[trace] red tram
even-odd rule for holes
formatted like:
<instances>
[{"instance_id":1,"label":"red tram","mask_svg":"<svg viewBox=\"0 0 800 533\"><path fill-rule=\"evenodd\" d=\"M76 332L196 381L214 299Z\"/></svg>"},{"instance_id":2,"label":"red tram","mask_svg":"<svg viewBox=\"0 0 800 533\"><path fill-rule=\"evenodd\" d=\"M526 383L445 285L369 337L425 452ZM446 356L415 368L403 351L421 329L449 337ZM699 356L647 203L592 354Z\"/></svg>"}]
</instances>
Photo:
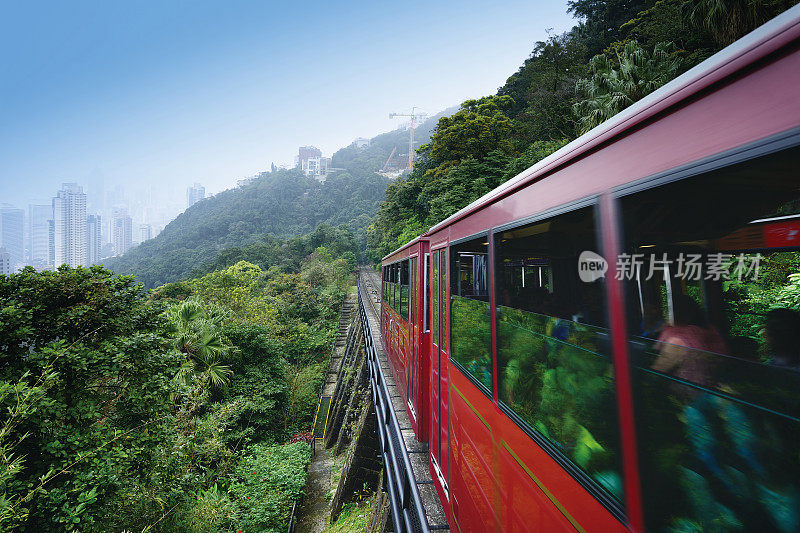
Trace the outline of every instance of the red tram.
<instances>
[{"instance_id":1,"label":"red tram","mask_svg":"<svg viewBox=\"0 0 800 533\"><path fill-rule=\"evenodd\" d=\"M800 233L800 7L796 6L439 224L383 259L382 339L418 439L429 444L431 474L454 531L800 531L800 274Z\"/></svg>"}]
</instances>

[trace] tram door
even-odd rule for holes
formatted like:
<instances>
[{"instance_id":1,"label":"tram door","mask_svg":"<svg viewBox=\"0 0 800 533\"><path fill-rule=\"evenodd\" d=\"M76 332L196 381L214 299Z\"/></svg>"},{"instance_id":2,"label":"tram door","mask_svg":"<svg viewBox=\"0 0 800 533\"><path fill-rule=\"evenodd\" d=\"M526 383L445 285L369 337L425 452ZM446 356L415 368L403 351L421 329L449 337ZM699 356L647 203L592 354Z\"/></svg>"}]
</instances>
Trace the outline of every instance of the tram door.
<instances>
[{"instance_id":1,"label":"tram door","mask_svg":"<svg viewBox=\"0 0 800 533\"><path fill-rule=\"evenodd\" d=\"M448 449L448 413L447 336L447 293L447 256L445 248L432 252L432 260L431 289L432 299L431 336L432 340L431 359L431 439L430 454L439 480L445 488L447 487Z\"/></svg>"},{"instance_id":2,"label":"tram door","mask_svg":"<svg viewBox=\"0 0 800 533\"><path fill-rule=\"evenodd\" d=\"M410 294L409 301L410 309L408 325L409 329L408 335L409 341L408 362L406 372L406 398L410 409L414 418L417 419L417 379L419 368L419 355L418 351L419 333L419 326L417 318L418 294L418 257L415 256L410 258Z\"/></svg>"}]
</instances>

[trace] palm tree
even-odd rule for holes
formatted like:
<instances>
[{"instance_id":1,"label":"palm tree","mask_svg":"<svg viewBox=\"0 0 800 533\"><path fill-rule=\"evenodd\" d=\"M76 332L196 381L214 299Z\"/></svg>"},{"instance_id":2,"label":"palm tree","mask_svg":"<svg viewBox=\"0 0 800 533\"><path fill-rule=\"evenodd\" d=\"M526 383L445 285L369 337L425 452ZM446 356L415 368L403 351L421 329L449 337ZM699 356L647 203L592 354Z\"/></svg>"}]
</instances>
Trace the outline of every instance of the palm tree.
<instances>
[{"instance_id":1,"label":"palm tree","mask_svg":"<svg viewBox=\"0 0 800 533\"><path fill-rule=\"evenodd\" d=\"M726 46L767 21L792 5L795 2L767 2L755 0L689 0L685 5L688 20L694 27L707 30L720 47Z\"/></svg>"},{"instance_id":2,"label":"palm tree","mask_svg":"<svg viewBox=\"0 0 800 533\"><path fill-rule=\"evenodd\" d=\"M670 43L657 43L651 55L635 41L628 41L616 55L618 65L615 69L607 54L596 55L589 61L590 77L579 80L576 85L576 92L585 98L573 105L573 111L578 119L579 134L585 133L671 80L681 72L683 61L674 55L674 45Z\"/></svg>"},{"instance_id":3,"label":"palm tree","mask_svg":"<svg viewBox=\"0 0 800 533\"><path fill-rule=\"evenodd\" d=\"M229 313L217 306L203 304L198 298L190 298L169 309L168 316L175 330L174 347L184 354L185 360L175 378L188 384L197 379L216 388L227 386L233 373L229 366L222 364L233 348L219 327Z\"/></svg>"}]
</instances>

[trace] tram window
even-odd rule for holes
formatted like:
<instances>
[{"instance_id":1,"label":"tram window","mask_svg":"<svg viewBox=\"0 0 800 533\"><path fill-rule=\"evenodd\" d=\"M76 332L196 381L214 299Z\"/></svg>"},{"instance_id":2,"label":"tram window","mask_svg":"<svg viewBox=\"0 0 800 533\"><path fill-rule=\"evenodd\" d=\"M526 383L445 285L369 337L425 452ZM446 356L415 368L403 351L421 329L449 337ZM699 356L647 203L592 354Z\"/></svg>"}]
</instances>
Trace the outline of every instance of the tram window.
<instances>
[{"instance_id":1,"label":"tram window","mask_svg":"<svg viewBox=\"0 0 800 533\"><path fill-rule=\"evenodd\" d=\"M795 148L621 198L625 243L617 274L626 283L627 307L645 518L650 530L745 531L800 531L800 312L800 150Z\"/></svg>"},{"instance_id":2,"label":"tram window","mask_svg":"<svg viewBox=\"0 0 800 533\"><path fill-rule=\"evenodd\" d=\"M398 302L398 285L396 282L392 284L391 306L396 312L398 308L397 304Z\"/></svg>"},{"instance_id":3,"label":"tram window","mask_svg":"<svg viewBox=\"0 0 800 533\"><path fill-rule=\"evenodd\" d=\"M417 281L418 274L418 258L411 258L412 263L410 280L411 286L411 324L417 324L418 280Z\"/></svg>"},{"instance_id":4,"label":"tram window","mask_svg":"<svg viewBox=\"0 0 800 533\"><path fill-rule=\"evenodd\" d=\"M433 263L432 270L433 277L432 284L432 294L431 307L432 311L431 326L431 331L433 342L437 347L440 345L439 332L439 251L433 251L432 256Z\"/></svg>"},{"instance_id":5,"label":"tram window","mask_svg":"<svg viewBox=\"0 0 800 533\"><path fill-rule=\"evenodd\" d=\"M409 260L405 260L399 263L399 296L398 303L399 307L398 311L403 319L408 320L409 304L408 300L409 298Z\"/></svg>"},{"instance_id":6,"label":"tram window","mask_svg":"<svg viewBox=\"0 0 800 533\"><path fill-rule=\"evenodd\" d=\"M390 307L393 309L395 308L395 298L396 276L396 269L394 264L389 265L389 297L388 299Z\"/></svg>"},{"instance_id":7,"label":"tram window","mask_svg":"<svg viewBox=\"0 0 800 533\"><path fill-rule=\"evenodd\" d=\"M451 246L451 294L450 325L451 360L464 372L487 390L492 392L491 321L489 302L489 291L488 245L486 236Z\"/></svg>"},{"instance_id":8,"label":"tram window","mask_svg":"<svg viewBox=\"0 0 800 533\"><path fill-rule=\"evenodd\" d=\"M550 450L580 468L579 479L607 500L609 494L619 502L623 501L615 394L609 335L606 327L603 280L584 282L579 273L579 255L584 251L598 250L594 208L588 207L528 225L496 233L496 285L498 398L502 407L528 431L551 445Z\"/></svg>"},{"instance_id":9,"label":"tram window","mask_svg":"<svg viewBox=\"0 0 800 533\"><path fill-rule=\"evenodd\" d=\"M426 253L424 259L423 283L424 295L423 332L430 332L430 323L431 301L430 278L429 266L430 254Z\"/></svg>"},{"instance_id":10,"label":"tram window","mask_svg":"<svg viewBox=\"0 0 800 533\"><path fill-rule=\"evenodd\" d=\"M388 288L389 284L388 275L388 266L384 266L383 269L383 297L384 302L388 303Z\"/></svg>"},{"instance_id":11,"label":"tram window","mask_svg":"<svg viewBox=\"0 0 800 533\"><path fill-rule=\"evenodd\" d=\"M441 343L442 347L446 352L448 348L447 323L448 318L447 291L448 284L447 279L448 272L447 263L447 254L443 249L440 254L441 284L441 296L442 300L441 319Z\"/></svg>"}]
</instances>

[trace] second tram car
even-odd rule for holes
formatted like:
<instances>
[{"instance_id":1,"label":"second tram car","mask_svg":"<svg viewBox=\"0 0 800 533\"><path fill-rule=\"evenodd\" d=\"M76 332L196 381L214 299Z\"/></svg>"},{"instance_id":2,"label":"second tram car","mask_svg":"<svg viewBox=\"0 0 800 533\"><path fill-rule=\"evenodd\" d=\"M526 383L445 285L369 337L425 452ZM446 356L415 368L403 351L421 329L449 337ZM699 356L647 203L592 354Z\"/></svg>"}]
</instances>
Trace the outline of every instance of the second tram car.
<instances>
[{"instance_id":1,"label":"second tram car","mask_svg":"<svg viewBox=\"0 0 800 533\"><path fill-rule=\"evenodd\" d=\"M800 531L800 255L800 8L796 6L382 259L381 329L386 351L418 439L428 443L431 474L454 531Z\"/></svg>"}]
</instances>

